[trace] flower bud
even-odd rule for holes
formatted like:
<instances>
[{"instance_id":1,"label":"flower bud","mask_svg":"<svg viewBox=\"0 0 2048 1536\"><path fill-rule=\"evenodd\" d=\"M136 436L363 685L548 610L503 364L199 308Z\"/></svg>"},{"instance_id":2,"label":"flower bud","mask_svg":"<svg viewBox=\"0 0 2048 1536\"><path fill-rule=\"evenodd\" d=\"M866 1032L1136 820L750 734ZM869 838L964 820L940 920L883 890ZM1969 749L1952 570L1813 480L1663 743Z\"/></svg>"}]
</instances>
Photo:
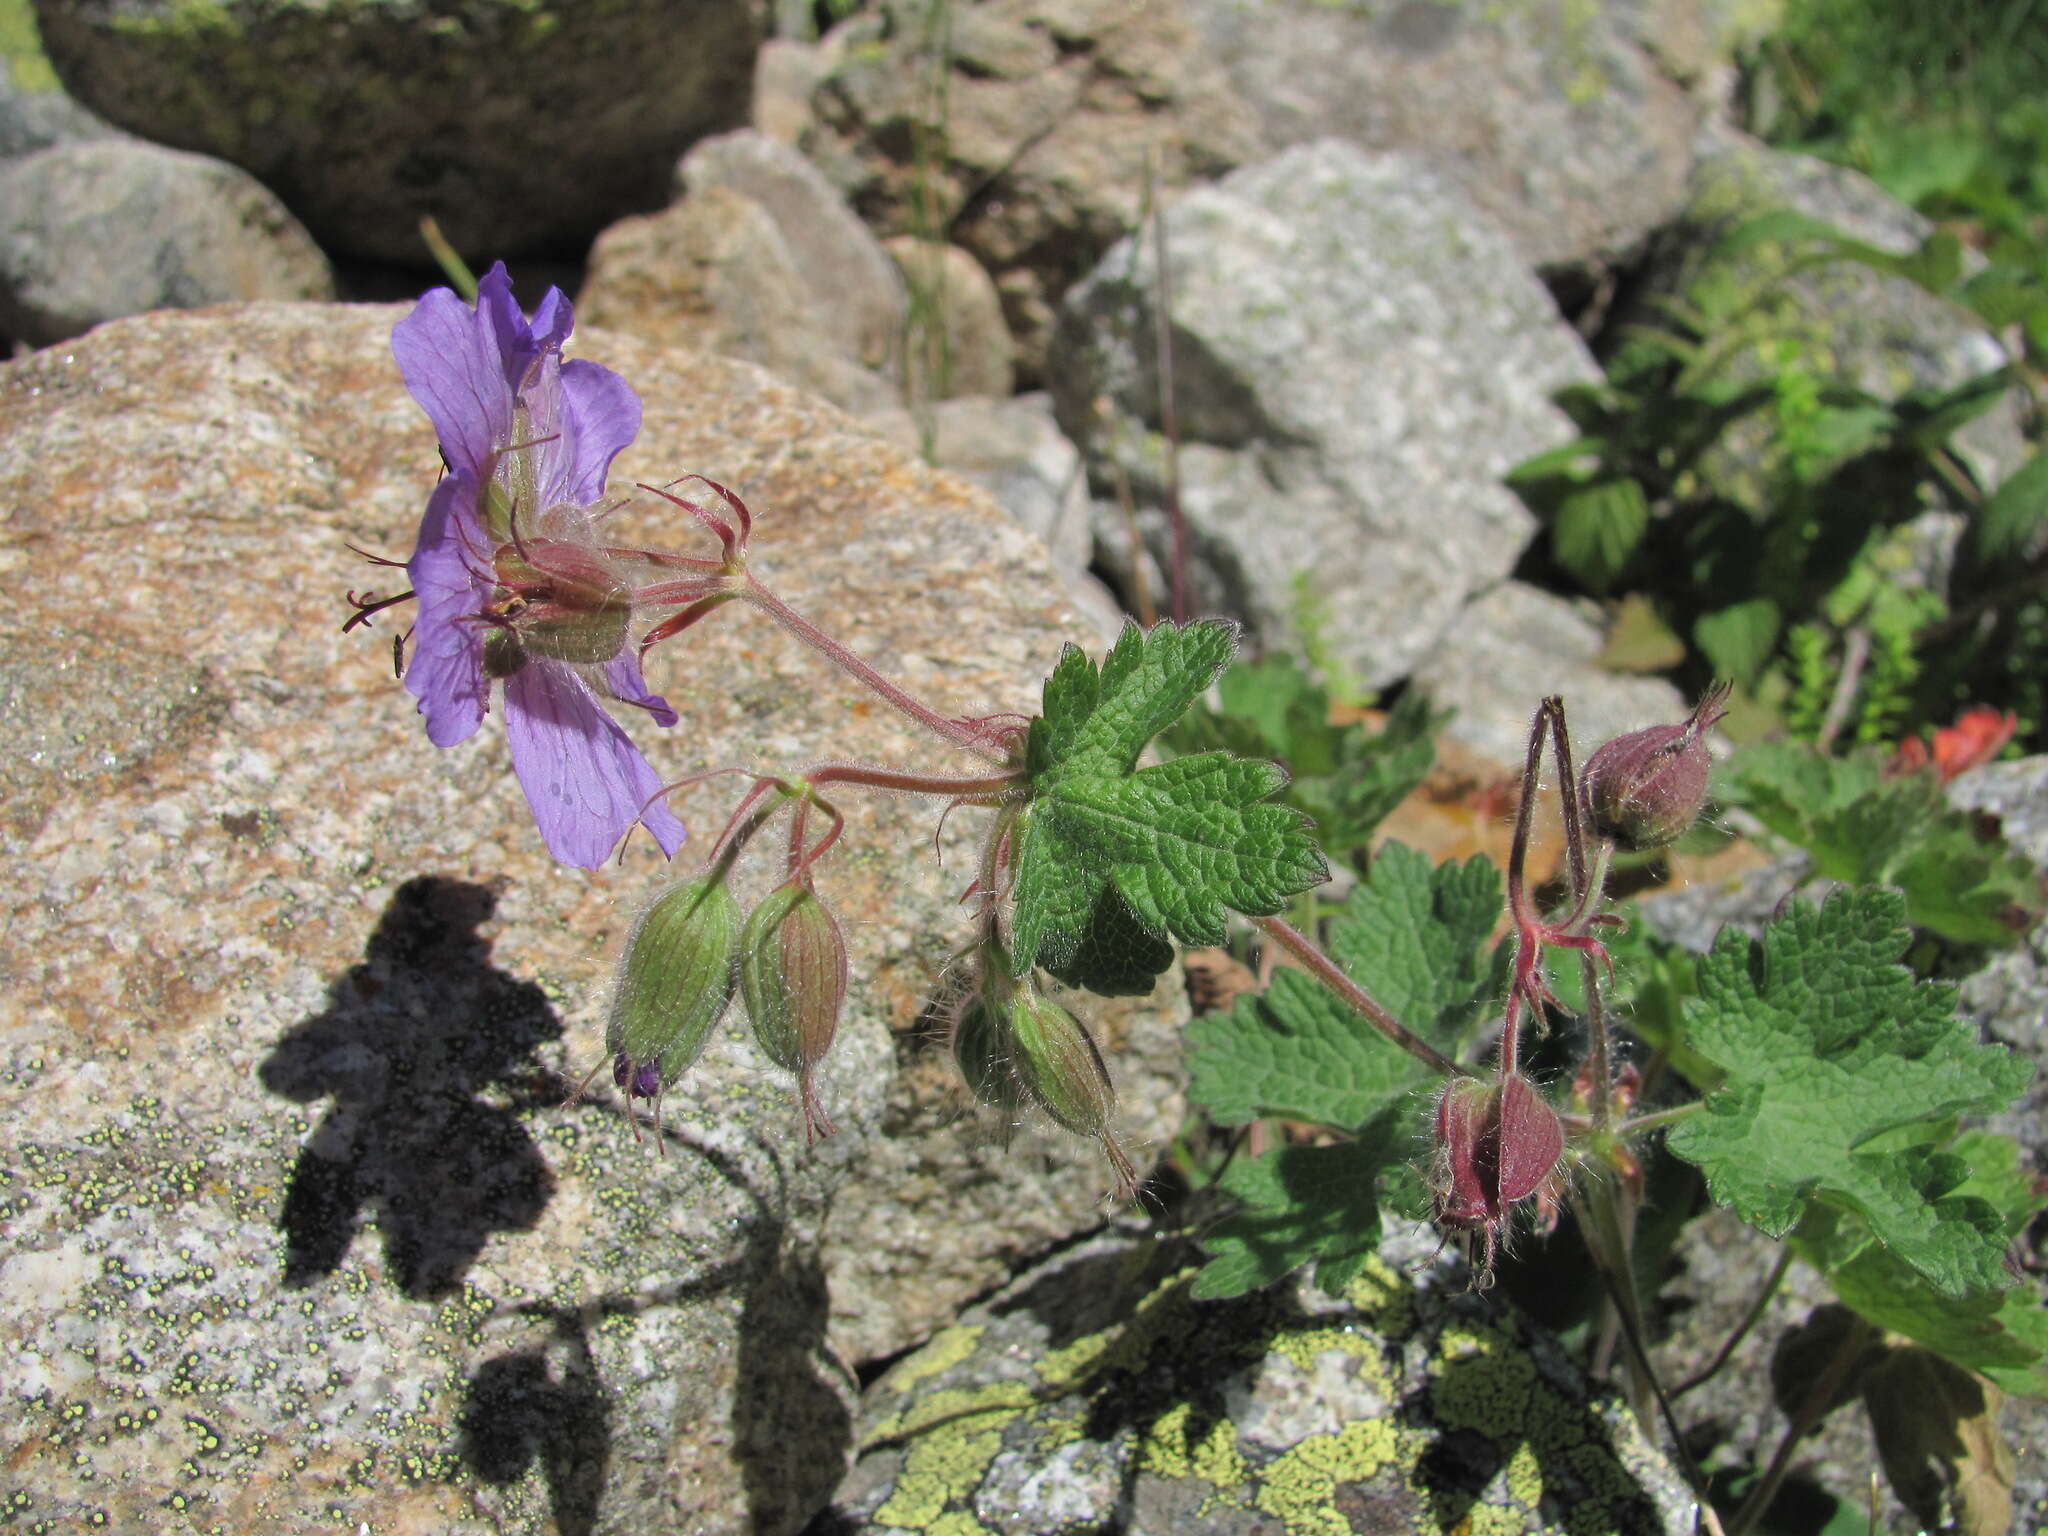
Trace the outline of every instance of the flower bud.
<instances>
[{"instance_id":1,"label":"flower bud","mask_svg":"<svg viewBox=\"0 0 2048 1536\"><path fill-rule=\"evenodd\" d=\"M749 915L740 939L739 985L759 1046L770 1059L798 1076L808 1135L813 1140L834 1131L811 1086L813 1071L832 1046L848 986L848 961L843 935L835 917L806 883L790 882L772 893Z\"/></svg>"},{"instance_id":2,"label":"flower bud","mask_svg":"<svg viewBox=\"0 0 2048 1536\"><path fill-rule=\"evenodd\" d=\"M632 1097L657 1098L662 1088L678 1079L700 1056L735 987L734 958L740 927L738 906L720 878L705 875L668 888L641 914L628 940L607 1023L605 1044L614 1061L614 1080Z\"/></svg>"},{"instance_id":3,"label":"flower bud","mask_svg":"<svg viewBox=\"0 0 2048 1536\"><path fill-rule=\"evenodd\" d=\"M1564 1132L1559 1118L1528 1080L1516 1073L1497 1083L1470 1077L1456 1078L1445 1087L1438 1101L1435 1124L1438 1182L1436 1202L1438 1224L1455 1231L1481 1230L1486 1244L1481 1276L1490 1275L1498 1239L1516 1203L1542 1192L1551 1181L1564 1153Z\"/></svg>"},{"instance_id":4,"label":"flower bud","mask_svg":"<svg viewBox=\"0 0 2048 1536\"><path fill-rule=\"evenodd\" d=\"M1726 713L1727 685L1711 688L1684 722L1631 732L1607 742L1589 757L1580 775L1580 797L1598 832L1632 851L1663 847L1681 837L1695 822L1706 799L1710 768L1707 734Z\"/></svg>"}]
</instances>

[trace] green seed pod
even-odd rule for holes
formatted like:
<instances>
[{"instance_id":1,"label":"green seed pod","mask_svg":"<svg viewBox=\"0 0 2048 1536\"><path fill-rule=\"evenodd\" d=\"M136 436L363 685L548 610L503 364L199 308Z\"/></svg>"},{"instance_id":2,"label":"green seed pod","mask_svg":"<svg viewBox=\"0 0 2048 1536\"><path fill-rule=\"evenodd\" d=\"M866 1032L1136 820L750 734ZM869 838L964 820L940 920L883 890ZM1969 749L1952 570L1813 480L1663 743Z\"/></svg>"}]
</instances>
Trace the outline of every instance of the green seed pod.
<instances>
[{"instance_id":1,"label":"green seed pod","mask_svg":"<svg viewBox=\"0 0 2048 1536\"><path fill-rule=\"evenodd\" d=\"M833 1133L812 1088L812 1072L832 1046L847 992L848 964L845 940L835 917L807 884L792 882L769 894L748 917L740 938L739 980L742 997L760 1047L771 1060L797 1075L811 1139Z\"/></svg>"},{"instance_id":2,"label":"green seed pod","mask_svg":"<svg viewBox=\"0 0 2048 1536\"><path fill-rule=\"evenodd\" d=\"M977 1101L1000 1112L1005 1143L1023 1108L1022 1092L1010 1063L1015 1050L1001 1012L979 993L967 1000L953 1022L952 1051L961 1076Z\"/></svg>"},{"instance_id":3,"label":"green seed pod","mask_svg":"<svg viewBox=\"0 0 2048 1536\"><path fill-rule=\"evenodd\" d=\"M1111 1167L1120 1199L1132 1199L1139 1184L1136 1171L1109 1127L1117 1100L1102 1057L1088 1031L1070 1011L1026 988L1018 989L1005 1012L1011 1075L1027 1099L1064 1129L1096 1140Z\"/></svg>"},{"instance_id":4,"label":"green seed pod","mask_svg":"<svg viewBox=\"0 0 2048 1536\"><path fill-rule=\"evenodd\" d=\"M702 876L671 886L641 914L628 941L606 1027L606 1047L631 1094L651 1081L644 1068L655 1067L651 1080L657 1089L677 1080L701 1055L715 1024L729 1003L735 987L734 960L741 926L739 908L720 877Z\"/></svg>"},{"instance_id":5,"label":"green seed pod","mask_svg":"<svg viewBox=\"0 0 2048 1536\"><path fill-rule=\"evenodd\" d=\"M1025 988L1017 992L1007 1012L1012 1074L1028 1099L1061 1127L1081 1136L1100 1136L1106 1131L1115 1106L1115 1094L1102 1059L1088 1031L1068 1009Z\"/></svg>"}]
</instances>

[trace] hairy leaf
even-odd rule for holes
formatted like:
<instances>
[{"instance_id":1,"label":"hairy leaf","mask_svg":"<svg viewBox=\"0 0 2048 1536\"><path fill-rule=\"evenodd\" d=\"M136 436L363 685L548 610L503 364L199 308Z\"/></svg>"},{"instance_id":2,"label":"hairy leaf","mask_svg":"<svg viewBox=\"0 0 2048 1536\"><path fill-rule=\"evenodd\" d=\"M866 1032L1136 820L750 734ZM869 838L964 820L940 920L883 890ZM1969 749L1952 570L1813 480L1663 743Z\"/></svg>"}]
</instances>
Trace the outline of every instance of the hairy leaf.
<instances>
[{"instance_id":1,"label":"hairy leaf","mask_svg":"<svg viewBox=\"0 0 2048 1536\"><path fill-rule=\"evenodd\" d=\"M1222 942L1226 909L1262 916L1326 877L1327 870L1298 811L1267 801L1286 781L1275 765L1209 752L1139 769L1137 758L1155 735L1172 723L1228 662L1236 637L1229 625L1202 620L1183 629L1164 623L1147 634L1129 626L1099 668L1076 648L1068 647L1044 687L1043 714L1031 725L1026 754L1034 793L1017 831L1012 956L1020 974L1037 961L1064 967L1076 952L1107 888L1113 885L1143 929L1197 946Z\"/></svg>"},{"instance_id":2,"label":"hairy leaf","mask_svg":"<svg viewBox=\"0 0 2048 1536\"><path fill-rule=\"evenodd\" d=\"M2048 1397L2048 1316L2033 1285L2005 1285L1955 1298L1941 1294L1926 1278L1878 1242L1865 1222L1834 1210L1820 1210L1803 1222L1792 1240L1800 1256L1825 1273L1842 1301L1881 1330L1907 1338L1964 1368L1984 1373L2009 1393ZM1970 1167L1969 1176L1951 1193L1981 1198L2001 1215L2004 1238L2016 1237L2048 1199L2021 1165L2022 1150L2011 1138L1975 1131L1950 1140L1946 1126L1933 1126L1928 1137Z\"/></svg>"},{"instance_id":3,"label":"hairy leaf","mask_svg":"<svg viewBox=\"0 0 2048 1536\"><path fill-rule=\"evenodd\" d=\"M1306 1262L1316 1262L1318 1283L1327 1291L1341 1291L1375 1249L1380 1235L1379 1177L1406 1154L1411 1139L1401 1117L1391 1110L1364 1128L1356 1140L1323 1147L1288 1146L1255 1158L1240 1155L1225 1173L1221 1187L1241 1202L1240 1210L1209 1228L1202 1240L1211 1259L1194 1280L1194 1296L1223 1299L1271 1284Z\"/></svg>"},{"instance_id":4,"label":"hairy leaf","mask_svg":"<svg viewBox=\"0 0 2048 1536\"><path fill-rule=\"evenodd\" d=\"M1685 1009L1689 1043L1727 1076L1668 1137L1671 1151L1702 1168L1713 1197L1771 1236L1784 1236L1817 1204L1849 1212L1867 1224L1874 1237L1946 1297L1999 1285L2005 1241L2001 1214L1981 1197L1957 1192L1970 1170L1961 1159L1932 1145L1888 1145L1886 1133L1961 1113L2002 1109L2024 1088L2032 1069L2001 1049L1980 1044L1972 1027L1955 1015L1953 989L1919 981L1897 961L1910 943L1901 896L1887 889L1838 892L1819 908L1798 902L1756 941L1725 931L1698 970L1700 996Z\"/></svg>"},{"instance_id":5,"label":"hairy leaf","mask_svg":"<svg viewBox=\"0 0 2048 1536\"><path fill-rule=\"evenodd\" d=\"M1810 852L1815 876L1847 883L1896 885L1904 894L1910 922L1962 943L2009 944L2027 930L2042 908L2040 882L2031 865L2008 850L1988 821L1949 806L1932 774L1914 774L1887 780L1875 755L1829 758L1806 746L1778 744L1750 748L1738 757L1718 787L1723 800L1749 809L1769 830Z\"/></svg>"},{"instance_id":6,"label":"hairy leaf","mask_svg":"<svg viewBox=\"0 0 2048 1536\"><path fill-rule=\"evenodd\" d=\"M1263 1115L1277 1115L1351 1129L1434 1084L1431 1074L1303 972L1283 967L1265 992L1241 997L1230 1011L1195 1020L1188 1028L1190 1099L1221 1124L1244 1124ZM1497 990L1487 942L1501 909L1500 874L1483 857L1431 869L1424 854L1390 843L1375 858L1370 879L1354 890L1329 935L1329 950L1343 968L1406 1025L1442 1048L1455 1047Z\"/></svg>"}]
</instances>

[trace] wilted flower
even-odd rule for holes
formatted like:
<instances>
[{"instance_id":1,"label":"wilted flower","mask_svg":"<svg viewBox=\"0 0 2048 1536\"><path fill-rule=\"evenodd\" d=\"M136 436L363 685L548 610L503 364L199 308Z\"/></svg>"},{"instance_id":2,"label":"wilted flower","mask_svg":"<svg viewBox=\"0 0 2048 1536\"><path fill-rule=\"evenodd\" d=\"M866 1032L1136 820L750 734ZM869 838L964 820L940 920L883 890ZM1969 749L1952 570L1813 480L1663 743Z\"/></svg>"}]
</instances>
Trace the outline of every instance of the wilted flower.
<instances>
[{"instance_id":1,"label":"wilted flower","mask_svg":"<svg viewBox=\"0 0 2048 1536\"><path fill-rule=\"evenodd\" d=\"M449 748L474 733L486 712L491 682L503 679L507 730L515 770L551 854L566 864L596 868L637 820L671 856L684 835L682 826L658 799L662 782L600 702L601 698L642 708L664 727L676 723L674 710L646 689L630 634L631 600L592 533L590 509L601 500L610 463L639 431L640 403L622 377L594 363L560 357L573 315L560 290L550 289L530 323L517 307L502 263L482 278L473 309L446 287L429 292L393 330L393 351L410 391L435 425L448 471L428 501L408 570L418 602L413 654L404 674L435 745Z\"/></svg>"},{"instance_id":2,"label":"wilted flower","mask_svg":"<svg viewBox=\"0 0 2048 1536\"><path fill-rule=\"evenodd\" d=\"M1564 1131L1557 1115L1525 1077L1511 1073L1498 1082L1460 1076L1447 1084L1438 1100L1435 1123L1437 1221L1451 1231L1480 1230L1485 1241L1480 1276L1489 1278L1500 1238L1517 1203L1542 1193L1554 1177L1564 1152Z\"/></svg>"},{"instance_id":3,"label":"wilted flower","mask_svg":"<svg viewBox=\"0 0 2048 1536\"><path fill-rule=\"evenodd\" d=\"M1607 742L1587 760L1580 777L1580 796L1598 831L1632 851L1666 846L1690 829L1705 803L1711 768L1706 736L1725 714L1729 689L1724 685L1709 690L1684 722L1631 732Z\"/></svg>"}]
</instances>

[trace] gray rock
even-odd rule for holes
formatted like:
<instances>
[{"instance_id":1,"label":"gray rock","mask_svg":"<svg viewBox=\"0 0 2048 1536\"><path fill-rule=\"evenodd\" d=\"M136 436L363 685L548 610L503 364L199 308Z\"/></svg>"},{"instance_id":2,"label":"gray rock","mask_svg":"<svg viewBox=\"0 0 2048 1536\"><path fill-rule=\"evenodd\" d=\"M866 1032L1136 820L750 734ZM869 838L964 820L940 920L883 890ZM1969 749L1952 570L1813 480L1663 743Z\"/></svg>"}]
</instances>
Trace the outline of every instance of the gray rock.
<instances>
[{"instance_id":1,"label":"gray rock","mask_svg":"<svg viewBox=\"0 0 2048 1536\"><path fill-rule=\"evenodd\" d=\"M325 299L333 296L333 276L325 257L280 201L246 173L220 161L119 137L54 146L0 167L0 331L39 346L66 339L106 320L158 308L188 308L237 299Z\"/></svg>"},{"instance_id":2,"label":"gray rock","mask_svg":"<svg viewBox=\"0 0 2048 1536\"><path fill-rule=\"evenodd\" d=\"M982 485L1015 520L1045 542L1058 571L1075 576L1086 570L1092 545L1086 478L1078 449L1057 429L1049 397L1035 393L1001 399L971 396L938 401L924 411L895 410L866 418L876 431L914 452L924 450L927 429L930 463Z\"/></svg>"},{"instance_id":3,"label":"gray rock","mask_svg":"<svg viewBox=\"0 0 2048 1536\"><path fill-rule=\"evenodd\" d=\"M846 796L847 838L817 872L853 947L850 1006L822 1082L841 1134L807 1150L789 1087L732 1024L668 1104L665 1156L634 1134L606 1078L567 1109L568 1086L598 1060L607 972L633 911L668 875L644 845L595 875L551 865L528 823L497 720L456 750L434 752L389 670L388 634L341 634L342 590L390 584L344 546L403 553L438 467L431 430L403 392L387 343L399 307L249 305L127 319L0 369L0 697L12 734L0 762L1 1084L35 1110L0 1122L0 1337L9 1361L0 1432L23 1524L453 1532L796 1531L830 1495L852 1446L851 1363L908 1348L1034 1253L1100 1221L1110 1180L1093 1147L1026 1133L1006 1153L972 1120L924 1009L964 932L957 900L977 813L947 817L933 858L934 808L891 796ZM576 349L620 369L642 392L647 420L613 485L700 470L742 490L756 513L756 570L822 625L920 693L955 710L1033 709L1041 677L1076 628L1036 544L985 499L750 367L587 329ZM731 612L650 658L649 677L687 717L674 733L637 732L661 772L796 764L820 754L967 771L781 631ZM1178 1123L1180 1001L1169 981L1153 999L1094 1011L1139 1160ZM619 536L703 545L646 497L617 514ZM735 794L721 779L679 805L702 848ZM963 627L933 592L975 594L976 623Z\"/></svg>"},{"instance_id":4,"label":"gray rock","mask_svg":"<svg viewBox=\"0 0 2048 1536\"><path fill-rule=\"evenodd\" d=\"M112 136L117 130L66 95L42 52L30 9L19 5L8 36L0 38L0 160L10 159L58 144Z\"/></svg>"},{"instance_id":5,"label":"gray rock","mask_svg":"<svg viewBox=\"0 0 2048 1536\"><path fill-rule=\"evenodd\" d=\"M869 1536L960 1529L1024 1536L1114 1528L1138 1536L1303 1536L1337 1530L1412 1532L1462 1522L1502 1534L1584 1528L1620 1533L1689 1532L1691 1501L1616 1397L1592 1392L1560 1346L1503 1306L1427 1272L1430 1234L1399 1240L1339 1299L1299 1284L1225 1303L1192 1300L1184 1248L1112 1235L1062 1254L971 1311L869 1389L861 1415L861 1459L835 1507L839 1530Z\"/></svg>"},{"instance_id":6,"label":"gray rock","mask_svg":"<svg viewBox=\"0 0 2048 1536\"><path fill-rule=\"evenodd\" d=\"M1009 396L1014 389L1016 348L1003 315L1003 300L992 279L971 254L962 248L897 236L886 242L886 249L899 268L911 299L907 328L906 397L915 402L961 396Z\"/></svg>"},{"instance_id":7,"label":"gray rock","mask_svg":"<svg viewBox=\"0 0 2048 1536\"><path fill-rule=\"evenodd\" d=\"M803 146L883 234L943 235L971 252L998 282L1026 386L1039 382L1058 299L1137 218L1149 185L1183 187L1258 157L1261 145L1255 121L1189 25L1179 0L994 0L950 7L949 71L935 79L925 0L887 0L827 35L838 60L812 96L816 124Z\"/></svg>"},{"instance_id":8,"label":"gray rock","mask_svg":"<svg viewBox=\"0 0 2048 1536\"><path fill-rule=\"evenodd\" d=\"M1299 147L1181 198L1168 212L1174 392L1182 444L1178 478L1193 550L1198 604L1243 616L1270 646L1294 638L1305 607L1317 615L1323 642L1368 685L1405 676L1453 625L1468 596L1505 576L1533 533L1534 520L1500 478L1519 458L1569 439L1571 427L1549 398L1560 386L1597 377L1592 360L1506 238L1454 188L1418 163L1329 140ZM1114 248L1065 306L1053 374L1059 415L1104 484L1111 461L1121 464L1143 501L1157 506L1163 444L1157 382L1155 242Z\"/></svg>"},{"instance_id":9,"label":"gray rock","mask_svg":"<svg viewBox=\"0 0 2048 1536\"><path fill-rule=\"evenodd\" d=\"M1312 0L1189 0L1189 14L1239 93L1257 112L1266 142L1273 150L1333 135L1373 150L1408 153L1459 187L1510 236L1527 265L1549 268L1602 265L1631 250L1678 211L1683 202L1699 105L1639 48L1620 5L1539 0L1492 6L1389 0L1333 6Z\"/></svg>"},{"instance_id":10,"label":"gray rock","mask_svg":"<svg viewBox=\"0 0 2048 1536\"><path fill-rule=\"evenodd\" d=\"M824 55L816 43L785 37L768 38L760 47L755 63L750 126L764 137L796 149L811 124L809 100L825 69Z\"/></svg>"},{"instance_id":11,"label":"gray rock","mask_svg":"<svg viewBox=\"0 0 2048 1536\"><path fill-rule=\"evenodd\" d=\"M244 167L280 195L333 254L423 265L418 220L432 214L456 247L474 260L575 248L620 213L658 207L674 160L694 138L742 123L762 11L747 5L676 6L667 0L617 0L601 5L539 7L526 0L461 0L426 11L411 0L334 0L312 7L234 0L194 7L177 0L41 0L37 7L47 52L72 95L119 126L155 142L213 155Z\"/></svg>"},{"instance_id":12,"label":"gray rock","mask_svg":"<svg viewBox=\"0 0 2048 1536\"><path fill-rule=\"evenodd\" d=\"M895 374L908 295L896 264L819 171L793 149L748 129L700 141L677 167L677 190L684 195L717 186L736 191L765 208L787 245L795 269L807 289L821 328L853 363L887 374Z\"/></svg>"},{"instance_id":13,"label":"gray rock","mask_svg":"<svg viewBox=\"0 0 2048 1536\"><path fill-rule=\"evenodd\" d=\"M1684 210L1661 237L1631 302L1614 317L1613 324L1667 324L1662 306L1705 282L1743 291L1773 283L1769 332L1730 359L1725 376L1736 381L1763 377L1771 365L1761 353L1789 341L1804 360L1863 390L1888 398L1908 388L1948 389L2004 365L2001 346L1965 312L1907 282L1840 261L1781 276L1792 254L1784 245L1756 245L1730 256L1711 249L1726 234L1754 217L1785 208L1810 216L1881 249L1901 254L1917 248L1933 226L1866 178L1842 166L1769 148L1720 124L1709 124L1701 133L1700 153ZM1993 487L2027 459L2016 403L2009 400L1957 434L1963 460L1985 485ZM1751 421L1728 431L1699 467L1708 481L1749 504L1763 494L1768 468L1762 423Z\"/></svg>"},{"instance_id":14,"label":"gray rock","mask_svg":"<svg viewBox=\"0 0 2048 1536\"><path fill-rule=\"evenodd\" d=\"M1569 600L1516 581L1505 581L1474 598L1410 677L1439 706L1459 711L1444 733L1511 771L1524 762L1531 718L1538 701L1553 693L1564 697L1578 760L1623 731L1684 720L1688 706L1682 695L1664 679L1611 673L1596 664L1603 641L1600 625Z\"/></svg>"},{"instance_id":15,"label":"gray rock","mask_svg":"<svg viewBox=\"0 0 2048 1536\"><path fill-rule=\"evenodd\" d=\"M626 331L666 345L692 347L754 362L850 411L872 411L897 404L900 395L890 379L863 367L843 349L822 296L810 284L775 218L763 204L729 187L713 184L661 212L624 219L606 229L592 248L577 308L591 323Z\"/></svg>"}]
</instances>

